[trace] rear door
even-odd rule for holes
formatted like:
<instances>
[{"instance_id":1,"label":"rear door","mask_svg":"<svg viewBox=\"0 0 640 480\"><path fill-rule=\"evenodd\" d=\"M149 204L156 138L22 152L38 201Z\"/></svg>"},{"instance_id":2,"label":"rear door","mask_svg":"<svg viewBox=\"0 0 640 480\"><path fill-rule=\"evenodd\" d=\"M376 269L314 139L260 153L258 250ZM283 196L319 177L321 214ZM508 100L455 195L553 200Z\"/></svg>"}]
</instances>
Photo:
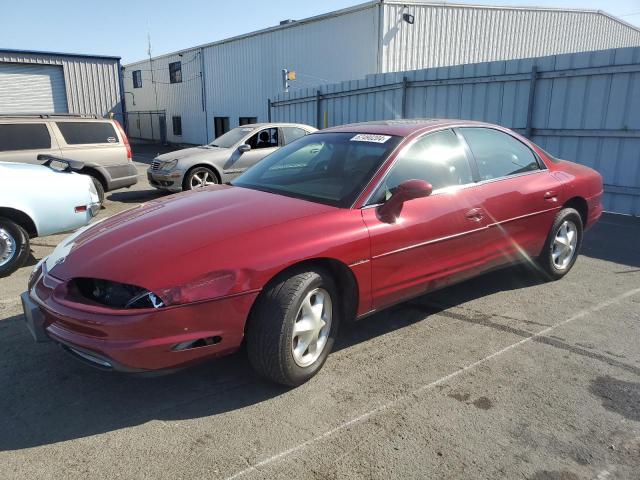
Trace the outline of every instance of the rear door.
<instances>
[{"instance_id":1,"label":"rear door","mask_svg":"<svg viewBox=\"0 0 640 480\"><path fill-rule=\"evenodd\" d=\"M65 120L55 122L58 132L59 143L64 157L85 162L88 165L95 165L107 168L124 165L128 163L126 147L113 122L108 120L100 121Z\"/></svg>"},{"instance_id":2,"label":"rear door","mask_svg":"<svg viewBox=\"0 0 640 480\"><path fill-rule=\"evenodd\" d=\"M52 132L48 122L19 122L11 123L8 122L4 123L0 123L0 161L39 164L37 157L40 154L60 155L61 151Z\"/></svg>"},{"instance_id":3,"label":"rear door","mask_svg":"<svg viewBox=\"0 0 640 480\"><path fill-rule=\"evenodd\" d=\"M482 215L480 202L470 163L463 143L452 130L444 130L423 136L401 153L366 207L362 209L363 218L370 232L374 308L379 308L471 276L481 267L484 253L489 246L486 217ZM399 184L410 179L420 179L429 182L435 188L430 196L405 202L398 220L394 224L380 220L376 205L384 202Z\"/></svg>"},{"instance_id":4,"label":"rear door","mask_svg":"<svg viewBox=\"0 0 640 480\"><path fill-rule=\"evenodd\" d=\"M488 217L492 240L495 246L490 260L494 263L501 263L524 258L529 260L540 252L558 209L558 201L561 185L546 168L544 164L528 146L515 137L499 130L482 127L465 127L458 130L465 139L477 166L480 181L477 188L482 204L482 208Z\"/></svg>"}]
</instances>

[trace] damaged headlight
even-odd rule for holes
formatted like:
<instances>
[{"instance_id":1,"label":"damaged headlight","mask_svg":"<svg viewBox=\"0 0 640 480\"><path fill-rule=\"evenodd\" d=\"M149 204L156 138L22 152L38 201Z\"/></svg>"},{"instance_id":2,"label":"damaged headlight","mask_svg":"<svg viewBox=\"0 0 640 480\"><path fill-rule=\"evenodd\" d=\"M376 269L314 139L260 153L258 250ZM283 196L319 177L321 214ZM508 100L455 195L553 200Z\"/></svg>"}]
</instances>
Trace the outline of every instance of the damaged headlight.
<instances>
[{"instance_id":1,"label":"damaged headlight","mask_svg":"<svg viewBox=\"0 0 640 480\"><path fill-rule=\"evenodd\" d=\"M111 308L122 309L161 308L165 306L163 301L156 295L152 292L137 286L98 279L82 278L73 279L73 286L76 287L79 294L87 299L97 303Z\"/></svg>"}]
</instances>

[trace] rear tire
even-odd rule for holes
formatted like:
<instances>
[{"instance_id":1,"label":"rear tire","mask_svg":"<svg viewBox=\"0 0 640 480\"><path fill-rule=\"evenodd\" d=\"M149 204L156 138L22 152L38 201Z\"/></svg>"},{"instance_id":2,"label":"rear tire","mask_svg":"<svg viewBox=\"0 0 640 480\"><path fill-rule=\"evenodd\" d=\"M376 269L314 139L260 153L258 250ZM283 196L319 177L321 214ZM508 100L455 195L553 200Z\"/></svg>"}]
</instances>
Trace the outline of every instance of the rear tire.
<instances>
[{"instance_id":1,"label":"rear tire","mask_svg":"<svg viewBox=\"0 0 640 480\"><path fill-rule=\"evenodd\" d=\"M11 220L4 218L0 218L0 278L9 275L25 264L30 252L29 237L27 233L22 227Z\"/></svg>"},{"instance_id":2,"label":"rear tire","mask_svg":"<svg viewBox=\"0 0 640 480\"><path fill-rule=\"evenodd\" d=\"M564 208L558 212L551 228L541 254L538 258L538 264L551 280L556 280L561 278L569 272L575 263L581 247L583 235L583 228L582 219L578 211L572 208Z\"/></svg>"},{"instance_id":3,"label":"rear tire","mask_svg":"<svg viewBox=\"0 0 640 480\"><path fill-rule=\"evenodd\" d=\"M251 314L246 333L246 343L249 360L254 369L262 376L272 381L288 386L298 386L312 378L322 367L333 345L339 324L339 305L336 287L332 277L323 270L318 270L293 272L288 276L275 281L262 292Z\"/></svg>"}]
</instances>

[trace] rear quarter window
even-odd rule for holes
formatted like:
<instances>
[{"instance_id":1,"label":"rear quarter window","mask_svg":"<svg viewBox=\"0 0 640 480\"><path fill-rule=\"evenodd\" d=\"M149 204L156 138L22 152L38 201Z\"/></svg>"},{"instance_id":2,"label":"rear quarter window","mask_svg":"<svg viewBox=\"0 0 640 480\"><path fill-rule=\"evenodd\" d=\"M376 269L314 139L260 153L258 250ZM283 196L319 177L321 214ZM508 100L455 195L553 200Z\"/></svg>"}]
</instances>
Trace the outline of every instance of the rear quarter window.
<instances>
[{"instance_id":1,"label":"rear quarter window","mask_svg":"<svg viewBox=\"0 0 640 480\"><path fill-rule=\"evenodd\" d=\"M51 149L51 138L47 126L42 123L34 123L32 124L27 123L23 124L0 124L0 151L11 151L41 149Z\"/></svg>"},{"instance_id":2,"label":"rear quarter window","mask_svg":"<svg viewBox=\"0 0 640 480\"><path fill-rule=\"evenodd\" d=\"M66 143L70 145L85 144L102 144L109 143L114 144L119 143L118 137L112 124L108 122L57 122L56 124L62 135Z\"/></svg>"}]
</instances>

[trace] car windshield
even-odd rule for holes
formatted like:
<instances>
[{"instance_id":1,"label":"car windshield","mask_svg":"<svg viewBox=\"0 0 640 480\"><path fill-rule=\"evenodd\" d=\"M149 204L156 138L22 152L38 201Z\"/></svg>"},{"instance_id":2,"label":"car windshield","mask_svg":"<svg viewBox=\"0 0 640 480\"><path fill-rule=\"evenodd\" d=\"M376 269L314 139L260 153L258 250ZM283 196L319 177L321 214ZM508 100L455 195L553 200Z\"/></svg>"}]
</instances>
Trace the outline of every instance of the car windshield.
<instances>
[{"instance_id":1,"label":"car windshield","mask_svg":"<svg viewBox=\"0 0 640 480\"><path fill-rule=\"evenodd\" d=\"M339 207L350 207L377 170L400 141L400 137L384 135L355 133L314 133L301 138L271 154L233 181L232 185L295 197Z\"/></svg>"},{"instance_id":2,"label":"car windshield","mask_svg":"<svg viewBox=\"0 0 640 480\"><path fill-rule=\"evenodd\" d=\"M236 127L215 139L214 141L209 144L210 146L224 148L230 148L237 144L240 140L255 130L255 127Z\"/></svg>"}]
</instances>

